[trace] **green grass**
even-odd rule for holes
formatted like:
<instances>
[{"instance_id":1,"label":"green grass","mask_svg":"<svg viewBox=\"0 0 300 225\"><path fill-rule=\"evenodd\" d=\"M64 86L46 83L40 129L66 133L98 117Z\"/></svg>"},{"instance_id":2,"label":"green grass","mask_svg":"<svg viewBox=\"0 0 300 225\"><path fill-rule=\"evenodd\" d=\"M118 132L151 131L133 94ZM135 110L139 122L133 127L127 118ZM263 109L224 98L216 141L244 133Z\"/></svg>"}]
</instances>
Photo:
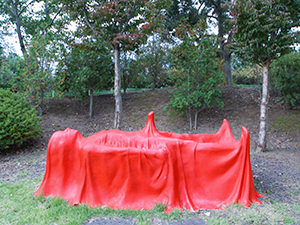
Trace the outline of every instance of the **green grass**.
<instances>
[{"instance_id":1,"label":"green grass","mask_svg":"<svg viewBox=\"0 0 300 225\"><path fill-rule=\"evenodd\" d=\"M235 84L236 86L250 88L255 88L253 87L257 88L261 88L263 86L259 84Z\"/></svg>"},{"instance_id":2,"label":"green grass","mask_svg":"<svg viewBox=\"0 0 300 225\"><path fill-rule=\"evenodd\" d=\"M294 114L287 115L283 115L277 118L276 118L274 122L271 122L271 126L278 131L283 132L292 132L297 130L300 129L300 117L299 113L292 113Z\"/></svg>"},{"instance_id":3,"label":"green grass","mask_svg":"<svg viewBox=\"0 0 300 225\"><path fill-rule=\"evenodd\" d=\"M33 194L40 184L40 179L32 179L25 181L20 181L13 183L0 183L0 190L1 195L0 202L0 224L18 224L16 225L28 224L81 224L91 217L120 217L125 218L129 217L136 218L138 224L149 224L149 218L157 218L171 220L178 220L182 218L187 217L190 213L184 213L178 210L175 210L169 214L163 213L165 207L159 203L153 210L114 210L107 208L92 208L84 205L72 206L60 198L42 197L34 197Z\"/></svg>"},{"instance_id":4,"label":"green grass","mask_svg":"<svg viewBox=\"0 0 300 225\"><path fill-rule=\"evenodd\" d=\"M108 90L97 90L93 92L94 96L105 95L111 94L111 96L114 92L114 90L112 89ZM127 88L126 92L128 93L136 91L141 91L152 90L149 88ZM69 97L74 97L74 93L68 92L64 94L64 96ZM121 89L121 93L124 93L124 91L125 90Z\"/></svg>"},{"instance_id":5,"label":"green grass","mask_svg":"<svg viewBox=\"0 0 300 225\"><path fill-rule=\"evenodd\" d=\"M136 223L140 225L146 224L150 224L151 219L155 218L163 220L178 220L192 216L196 216L206 220L208 224L282 224L300 224L300 206L295 204L289 204L277 202L266 199L263 205L254 204L249 208L244 207L236 204L230 206L224 210L202 210L195 212L183 212L175 210L169 214L163 213L165 206L159 203L153 210L113 210L105 207L97 208L92 208L84 205L72 206L60 198L42 197L37 198L33 196L34 191L37 189L41 181L40 179L32 179L13 183L0 183L0 190L1 195L0 202L0 224L19 224L17 225L27 224L81 224L91 217L100 217L111 218L115 217L128 218L135 218ZM205 216L205 212L210 212L209 216Z\"/></svg>"},{"instance_id":6,"label":"green grass","mask_svg":"<svg viewBox=\"0 0 300 225\"><path fill-rule=\"evenodd\" d=\"M265 200L263 205L253 204L250 208L246 208L240 205L236 204L230 206L224 210L214 211L213 215L207 221L208 224L243 224L300 224L300 209L299 205L295 204L289 204L271 201L269 200Z\"/></svg>"}]
</instances>

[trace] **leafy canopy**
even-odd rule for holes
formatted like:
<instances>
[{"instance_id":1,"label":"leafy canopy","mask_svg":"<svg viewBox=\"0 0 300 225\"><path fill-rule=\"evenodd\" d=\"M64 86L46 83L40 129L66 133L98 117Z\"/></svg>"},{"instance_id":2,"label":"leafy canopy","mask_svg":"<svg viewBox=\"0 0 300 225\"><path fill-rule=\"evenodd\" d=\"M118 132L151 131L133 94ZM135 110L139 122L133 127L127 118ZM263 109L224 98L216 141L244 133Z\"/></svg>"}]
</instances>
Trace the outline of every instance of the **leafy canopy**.
<instances>
[{"instance_id":1,"label":"leafy canopy","mask_svg":"<svg viewBox=\"0 0 300 225\"><path fill-rule=\"evenodd\" d=\"M300 65L300 52L296 53L291 53L284 56L272 62L271 67L270 65L271 83L276 89L281 92L283 101L292 108L300 108L300 69L299 71Z\"/></svg>"},{"instance_id":2,"label":"leafy canopy","mask_svg":"<svg viewBox=\"0 0 300 225\"><path fill-rule=\"evenodd\" d=\"M160 15L160 11L165 1L129 0L116 0L112 1L108 0L101 1L81 0L70 1L66 0L61 0L66 9L74 20L76 20L87 35L100 36L106 40L109 40L114 47L118 46L126 50L131 50L146 40L146 34L150 32L157 22Z\"/></svg>"},{"instance_id":3,"label":"leafy canopy","mask_svg":"<svg viewBox=\"0 0 300 225\"><path fill-rule=\"evenodd\" d=\"M235 41L233 46L237 54L244 59L257 63L264 64L268 63L272 60L291 51L292 45L298 41L297 36L299 32L294 31L293 28L300 25L299 19L300 11L300 1L286 0L238 0L232 5L231 12L234 18L235 29L235 33L234 35Z\"/></svg>"},{"instance_id":4,"label":"leafy canopy","mask_svg":"<svg viewBox=\"0 0 300 225\"><path fill-rule=\"evenodd\" d=\"M221 63L217 56L217 46L214 38L202 33L200 37L198 33L194 31L195 33L190 32L185 38L182 43L173 50L172 54L171 75L175 82L175 89L172 95L169 106L176 111L183 112L198 112L215 104L222 106L223 104L221 100L221 87L223 83L224 76L222 70Z\"/></svg>"},{"instance_id":5,"label":"leafy canopy","mask_svg":"<svg viewBox=\"0 0 300 225\"><path fill-rule=\"evenodd\" d=\"M68 52L65 53L58 66L57 74L61 80L61 87L64 92L67 91L71 93L77 97L83 97L87 96L89 90L95 90L108 89L112 87L112 56L109 50L103 45L99 43L92 39L85 39L79 44L74 44L69 47Z\"/></svg>"}]
</instances>

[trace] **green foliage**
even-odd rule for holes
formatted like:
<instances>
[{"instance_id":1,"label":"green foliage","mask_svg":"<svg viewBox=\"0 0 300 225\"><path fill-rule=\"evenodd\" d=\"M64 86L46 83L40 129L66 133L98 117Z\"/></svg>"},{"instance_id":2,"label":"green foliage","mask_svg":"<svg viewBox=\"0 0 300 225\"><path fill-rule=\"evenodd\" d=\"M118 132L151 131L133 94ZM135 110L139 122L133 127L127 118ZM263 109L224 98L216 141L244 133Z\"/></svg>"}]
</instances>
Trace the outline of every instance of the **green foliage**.
<instances>
[{"instance_id":1,"label":"green foliage","mask_svg":"<svg viewBox=\"0 0 300 225\"><path fill-rule=\"evenodd\" d=\"M110 41L111 45L115 48L120 48L124 50L133 50L140 44L146 41L147 36L156 25L160 15L159 11L164 1L126 0L128 1L118 0L93 1L89 0L85 1L77 0L73 1L65 0L60 0L68 14L81 25L81 28L87 36L102 37L106 40Z\"/></svg>"},{"instance_id":2,"label":"green foliage","mask_svg":"<svg viewBox=\"0 0 300 225\"><path fill-rule=\"evenodd\" d=\"M28 48L28 52L24 59L22 71L17 75L19 76L15 76L13 82L13 90L20 92L24 94L28 97L32 99L34 103L39 107L40 114L41 116L45 106L45 100L46 100L52 97L51 91L56 90L57 86L57 80L52 75L54 67L56 51L55 46L55 41L50 33L46 35L38 35L31 40L31 44Z\"/></svg>"},{"instance_id":3,"label":"green foliage","mask_svg":"<svg viewBox=\"0 0 300 225\"><path fill-rule=\"evenodd\" d=\"M221 87L223 83L224 76L219 59L217 59L217 48L213 41L214 41L211 37L203 35L201 39L185 38L183 42L172 51L172 60L171 75L175 83L175 87L170 100L169 107L178 112L190 114L190 118L192 113L197 113L203 109L210 107L213 105L218 105L222 107L223 103L221 100Z\"/></svg>"},{"instance_id":4,"label":"green foliage","mask_svg":"<svg viewBox=\"0 0 300 225\"><path fill-rule=\"evenodd\" d=\"M58 66L57 74L60 78L61 82L60 87L63 92L68 92L75 96L79 98L87 96L90 89L95 91L112 88L113 68L112 55L103 42L101 43L90 40L84 40L81 44L75 45L71 47L69 52L64 54Z\"/></svg>"},{"instance_id":5,"label":"green foliage","mask_svg":"<svg viewBox=\"0 0 300 225\"><path fill-rule=\"evenodd\" d=\"M156 33L148 42L148 44L139 49L139 53L137 56L137 60L139 64L140 70L140 79L144 80L144 87L155 89L156 88L165 87L169 85L171 81L170 80L167 71L169 56L169 50L163 41L161 37Z\"/></svg>"},{"instance_id":6,"label":"green foliage","mask_svg":"<svg viewBox=\"0 0 300 225\"><path fill-rule=\"evenodd\" d=\"M166 14L167 14L165 26L166 26L168 30L172 31L177 28L179 24L188 24L192 26L197 24L200 20L202 18L203 20L203 14L202 16L199 9L192 0L172 0L172 2L170 2L168 7L165 8L167 9Z\"/></svg>"},{"instance_id":7,"label":"green foliage","mask_svg":"<svg viewBox=\"0 0 300 225\"><path fill-rule=\"evenodd\" d=\"M261 84L262 82L262 78L261 67L256 64L257 65L247 65L242 67L236 68L234 69L232 75L234 84L243 84L248 85Z\"/></svg>"},{"instance_id":8,"label":"green foliage","mask_svg":"<svg viewBox=\"0 0 300 225\"><path fill-rule=\"evenodd\" d=\"M300 52L296 53L292 53L284 56L278 59L271 64L270 74L271 76L271 84L282 94L282 98L285 103L291 107L300 108L300 69L299 71L300 65Z\"/></svg>"},{"instance_id":9,"label":"green foliage","mask_svg":"<svg viewBox=\"0 0 300 225\"><path fill-rule=\"evenodd\" d=\"M15 54L11 54L6 57L7 56L0 57L0 88L10 88L11 86L12 78L18 74L20 69L20 67L22 60L20 57Z\"/></svg>"},{"instance_id":10,"label":"green foliage","mask_svg":"<svg viewBox=\"0 0 300 225\"><path fill-rule=\"evenodd\" d=\"M267 64L274 59L291 51L291 46L298 41L297 36L299 32L291 30L295 27L299 26L300 22L299 18L300 14L299 15L300 1L266 0L238 0L232 6L231 13L234 17L235 30L234 37L234 48L239 57L255 63Z\"/></svg>"},{"instance_id":11,"label":"green foliage","mask_svg":"<svg viewBox=\"0 0 300 225\"><path fill-rule=\"evenodd\" d=\"M123 57L121 61L122 65L121 64L122 70L122 86L126 88L144 88L148 86L150 82L147 82L146 77L143 71L144 71L142 65L138 59L138 56L134 58L129 57L125 56L126 57Z\"/></svg>"},{"instance_id":12,"label":"green foliage","mask_svg":"<svg viewBox=\"0 0 300 225\"><path fill-rule=\"evenodd\" d=\"M26 101L22 95L16 94L8 90L4 89L0 89L0 150L7 149L13 147L17 147L29 141L34 138L38 137L40 133L39 117L37 117L37 113L35 108L31 106L29 102Z\"/></svg>"}]
</instances>

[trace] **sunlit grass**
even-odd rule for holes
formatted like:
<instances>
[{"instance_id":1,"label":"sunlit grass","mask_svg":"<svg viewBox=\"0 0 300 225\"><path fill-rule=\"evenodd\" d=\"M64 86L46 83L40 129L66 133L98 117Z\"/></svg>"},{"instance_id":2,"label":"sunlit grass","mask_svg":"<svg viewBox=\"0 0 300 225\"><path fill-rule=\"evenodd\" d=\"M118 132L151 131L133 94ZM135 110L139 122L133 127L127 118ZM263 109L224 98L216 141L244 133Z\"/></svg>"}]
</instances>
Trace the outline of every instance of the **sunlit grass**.
<instances>
[{"instance_id":1,"label":"sunlit grass","mask_svg":"<svg viewBox=\"0 0 300 225\"><path fill-rule=\"evenodd\" d=\"M128 218L126 217L136 218L138 224L147 224L148 218L157 218L171 220L177 220L188 216L188 213L184 213L178 210L175 210L169 214L163 213L165 206L159 204L152 210L115 210L107 208L92 208L85 205L72 206L60 198L42 197L34 197L33 194L40 183L40 179L31 179L33 180L21 181L14 183L4 183L0 184L0 191L1 195L0 204L0 224L19 224L17 225L26 224L81 224L93 216L106 217L117 217Z\"/></svg>"},{"instance_id":2,"label":"sunlit grass","mask_svg":"<svg viewBox=\"0 0 300 225\"><path fill-rule=\"evenodd\" d=\"M189 217L198 217L204 219L209 224L296 224L300 224L300 206L296 204L290 204L273 201L266 199L262 205L253 204L250 209L236 204L230 206L224 210L202 210L195 212L182 212L179 210L175 210L169 214L164 213L165 205L159 204L152 210L115 210L103 207L99 208L92 208L85 205L71 206L65 201L59 198L43 197L34 198L33 193L38 187L41 181L40 179L32 179L20 181L13 183L0 183L0 190L1 195L0 202L0 224L81 224L93 217L118 218L133 218L137 224L149 224L153 218L161 220L178 220Z\"/></svg>"},{"instance_id":3,"label":"sunlit grass","mask_svg":"<svg viewBox=\"0 0 300 225\"><path fill-rule=\"evenodd\" d=\"M211 217L207 219L208 224L254 224L300 224L300 209L299 205L295 204L291 204L283 203L267 200L265 200L263 205L253 204L250 208L246 208L240 205L236 204L230 206L224 210L216 211L213 212Z\"/></svg>"}]
</instances>

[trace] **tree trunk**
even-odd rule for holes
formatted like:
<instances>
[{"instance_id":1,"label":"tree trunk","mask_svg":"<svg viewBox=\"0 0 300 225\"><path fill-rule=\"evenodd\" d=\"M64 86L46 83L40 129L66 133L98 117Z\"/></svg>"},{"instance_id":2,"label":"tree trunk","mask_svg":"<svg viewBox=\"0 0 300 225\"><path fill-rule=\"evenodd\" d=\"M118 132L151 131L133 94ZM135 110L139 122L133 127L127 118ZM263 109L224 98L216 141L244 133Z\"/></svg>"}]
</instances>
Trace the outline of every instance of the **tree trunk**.
<instances>
[{"instance_id":1,"label":"tree trunk","mask_svg":"<svg viewBox=\"0 0 300 225\"><path fill-rule=\"evenodd\" d=\"M193 128L192 117L192 113L190 108L189 106L188 114L189 124L189 128L191 132Z\"/></svg>"},{"instance_id":2,"label":"tree trunk","mask_svg":"<svg viewBox=\"0 0 300 225\"><path fill-rule=\"evenodd\" d=\"M44 109L44 93L45 92L41 91L40 101L38 106L39 116L42 117Z\"/></svg>"},{"instance_id":3,"label":"tree trunk","mask_svg":"<svg viewBox=\"0 0 300 225\"><path fill-rule=\"evenodd\" d=\"M218 25L218 35L220 52L220 56L224 61L224 72L226 77L226 81L230 84L232 84L231 61L231 56L230 51L229 53L227 48L226 50L224 39L224 26L225 20L223 14L223 9L221 3L221 1L217 1L216 4L216 10ZM231 38L229 37L228 37L229 39Z\"/></svg>"},{"instance_id":4,"label":"tree trunk","mask_svg":"<svg viewBox=\"0 0 300 225\"><path fill-rule=\"evenodd\" d=\"M114 88L115 104L115 113L114 124L114 128L119 129L121 125L122 117L122 103L121 88L120 69L120 46L118 45L116 46L114 46L114 50L115 68L114 67L115 71Z\"/></svg>"},{"instance_id":5,"label":"tree trunk","mask_svg":"<svg viewBox=\"0 0 300 225\"><path fill-rule=\"evenodd\" d=\"M153 75L152 79L153 77L152 82L152 91L154 91L156 87L157 77L157 73L156 70L153 74Z\"/></svg>"},{"instance_id":6,"label":"tree trunk","mask_svg":"<svg viewBox=\"0 0 300 225\"><path fill-rule=\"evenodd\" d=\"M26 52L26 50L24 42L23 36L21 32L21 28L22 26L19 16L18 12L17 7L18 6L14 5L14 15L16 23L16 28L18 36L19 42L23 56L25 56Z\"/></svg>"},{"instance_id":7,"label":"tree trunk","mask_svg":"<svg viewBox=\"0 0 300 225\"><path fill-rule=\"evenodd\" d=\"M123 94L125 97L126 93L126 88L127 90L126 83L126 72L124 71L122 75L123 80L122 78L123 82Z\"/></svg>"},{"instance_id":8,"label":"tree trunk","mask_svg":"<svg viewBox=\"0 0 300 225\"><path fill-rule=\"evenodd\" d=\"M90 95L89 110L89 118L92 119L93 115L93 89L90 89Z\"/></svg>"},{"instance_id":9,"label":"tree trunk","mask_svg":"<svg viewBox=\"0 0 300 225\"><path fill-rule=\"evenodd\" d=\"M198 111L195 111L194 125L194 130L197 130L197 125L198 115Z\"/></svg>"},{"instance_id":10,"label":"tree trunk","mask_svg":"<svg viewBox=\"0 0 300 225\"><path fill-rule=\"evenodd\" d=\"M123 93L124 97L126 95L129 84L129 72L125 70L124 71L122 76L123 80L122 78L123 82Z\"/></svg>"},{"instance_id":11,"label":"tree trunk","mask_svg":"<svg viewBox=\"0 0 300 225\"><path fill-rule=\"evenodd\" d=\"M23 56L26 54L26 50L22 34L21 33L21 25L18 19L17 18L17 22L16 25L18 37L21 49Z\"/></svg>"},{"instance_id":12,"label":"tree trunk","mask_svg":"<svg viewBox=\"0 0 300 225\"><path fill-rule=\"evenodd\" d=\"M232 85L233 84L232 79L231 63L231 55L228 51L224 49L224 71L226 76L226 80L228 84Z\"/></svg>"},{"instance_id":13,"label":"tree trunk","mask_svg":"<svg viewBox=\"0 0 300 225\"><path fill-rule=\"evenodd\" d=\"M262 96L260 108L260 121L259 134L257 146L256 150L260 152L264 150L266 147L266 142L267 124L268 112L267 114L268 108L268 84L269 68L270 62L268 62L263 65L263 79Z\"/></svg>"}]
</instances>

